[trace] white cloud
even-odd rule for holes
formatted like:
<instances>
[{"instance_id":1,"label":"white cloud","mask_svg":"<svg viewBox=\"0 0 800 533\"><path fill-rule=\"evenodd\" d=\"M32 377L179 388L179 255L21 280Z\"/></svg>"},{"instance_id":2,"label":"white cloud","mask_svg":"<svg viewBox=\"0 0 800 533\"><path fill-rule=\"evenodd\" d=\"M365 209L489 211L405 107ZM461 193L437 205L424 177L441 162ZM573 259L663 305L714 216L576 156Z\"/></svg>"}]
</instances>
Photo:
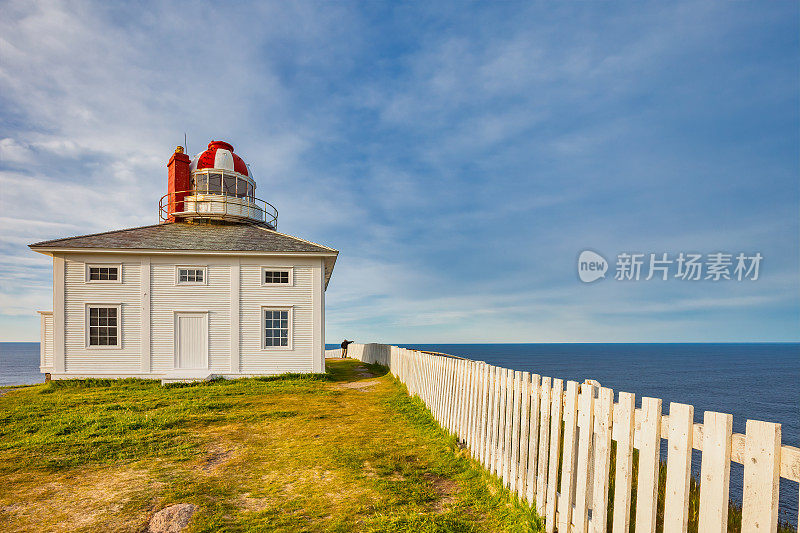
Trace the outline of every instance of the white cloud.
<instances>
[{"instance_id":1,"label":"white cloud","mask_svg":"<svg viewBox=\"0 0 800 533\"><path fill-rule=\"evenodd\" d=\"M711 4L640 9L587 22L567 8L545 15L539 7L484 24L415 25L413 36L395 35L352 5L272 2L226 5L202 3L191 6L9 1L0 22L0 115L14 119L0 123L0 250L6 285L0 287L0 315L49 305L47 258L35 256L25 245L36 241L156 222L156 201L165 192L166 160L187 131L191 155L213 138L228 138L251 166L258 183L258 196L278 206L280 229L342 250L328 295L328 333L335 337L355 329L384 340L588 340L695 330L682 319L663 319L667 313L770 306L779 300L775 292L798 284L785 280L759 293L733 296L705 293L696 299L653 292L636 297L580 290L564 273L583 244L605 250L644 245L656 252L683 247L734 247L763 242L775 249L783 242L786 215L779 208L742 213L743 227L731 228L699 216L696 227L681 223L690 195L679 192L692 177L675 176L686 154L657 149L635 152L630 144L657 125L625 107L665 89L655 75L681 62L681 55L728 36L730 24L710 24L718 9ZM614 299L644 315L635 323L607 323L603 303ZM693 179L701 204L719 181ZM795 264L784 260L776 274L791 273ZM23 299L8 287L34 287Z\"/></svg>"}]
</instances>

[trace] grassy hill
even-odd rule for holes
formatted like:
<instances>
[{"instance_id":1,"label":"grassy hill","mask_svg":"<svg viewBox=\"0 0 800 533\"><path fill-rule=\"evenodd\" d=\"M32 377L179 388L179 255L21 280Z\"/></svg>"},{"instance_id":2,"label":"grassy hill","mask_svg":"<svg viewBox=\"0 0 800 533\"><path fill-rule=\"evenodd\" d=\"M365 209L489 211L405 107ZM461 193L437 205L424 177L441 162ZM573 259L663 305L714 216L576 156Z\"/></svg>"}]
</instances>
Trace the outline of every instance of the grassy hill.
<instances>
[{"instance_id":1,"label":"grassy hill","mask_svg":"<svg viewBox=\"0 0 800 533\"><path fill-rule=\"evenodd\" d=\"M188 531L528 531L537 528L535 514L509 497L496 480L482 472L434 422L419 401L408 397L400 384L380 368L349 360L329 361L327 376L286 376L164 387L157 382L135 380L58 382L14 389L0 397L0 530L5 531L143 531L153 513L173 503L191 503L199 506Z\"/></svg>"}]
</instances>

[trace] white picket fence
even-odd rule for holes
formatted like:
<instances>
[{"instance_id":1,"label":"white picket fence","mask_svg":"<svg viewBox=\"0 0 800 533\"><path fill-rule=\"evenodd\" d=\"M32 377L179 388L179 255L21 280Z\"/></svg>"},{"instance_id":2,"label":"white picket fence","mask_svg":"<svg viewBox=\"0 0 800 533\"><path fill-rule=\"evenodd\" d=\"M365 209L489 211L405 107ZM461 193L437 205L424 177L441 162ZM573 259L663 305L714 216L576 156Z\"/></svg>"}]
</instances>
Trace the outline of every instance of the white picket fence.
<instances>
[{"instance_id":1,"label":"white picket fence","mask_svg":"<svg viewBox=\"0 0 800 533\"><path fill-rule=\"evenodd\" d=\"M742 531L777 531L780 477L800 483L800 448L781 444L781 424L747 420L745 435L732 433L732 415L705 411L702 425L694 423L694 407L671 402L668 415L662 415L661 399L641 397L641 407L636 409L634 394L619 392L615 403L614 391L590 381L581 384L543 376L502 368L471 360L377 344L351 344L348 349L348 357L384 365L408 388L409 393L422 399L440 425L465 443L474 459L503 480L505 487L534 506L545 520L546 532L606 532L612 440L616 442L612 532L628 532L632 486L637 485L637 499L634 523L636 532L655 531L661 439L667 440L666 490L664 508L664 532L687 532L692 449L702 451L698 528L699 532L727 532L731 461L744 465ZM639 452L638 477L632 478L633 449ZM329 350L326 357L339 357L342 350Z\"/></svg>"}]
</instances>

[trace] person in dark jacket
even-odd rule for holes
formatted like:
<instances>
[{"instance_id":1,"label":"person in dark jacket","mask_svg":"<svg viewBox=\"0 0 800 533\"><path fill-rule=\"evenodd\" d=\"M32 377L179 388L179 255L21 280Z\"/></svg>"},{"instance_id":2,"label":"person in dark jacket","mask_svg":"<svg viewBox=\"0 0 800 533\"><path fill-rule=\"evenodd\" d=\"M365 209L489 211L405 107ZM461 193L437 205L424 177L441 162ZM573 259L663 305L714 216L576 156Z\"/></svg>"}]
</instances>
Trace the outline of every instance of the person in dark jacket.
<instances>
[{"instance_id":1,"label":"person in dark jacket","mask_svg":"<svg viewBox=\"0 0 800 533\"><path fill-rule=\"evenodd\" d=\"M349 344L353 343L353 341L351 341L344 339L341 344L342 354L342 358L346 358L347 356L347 349Z\"/></svg>"}]
</instances>

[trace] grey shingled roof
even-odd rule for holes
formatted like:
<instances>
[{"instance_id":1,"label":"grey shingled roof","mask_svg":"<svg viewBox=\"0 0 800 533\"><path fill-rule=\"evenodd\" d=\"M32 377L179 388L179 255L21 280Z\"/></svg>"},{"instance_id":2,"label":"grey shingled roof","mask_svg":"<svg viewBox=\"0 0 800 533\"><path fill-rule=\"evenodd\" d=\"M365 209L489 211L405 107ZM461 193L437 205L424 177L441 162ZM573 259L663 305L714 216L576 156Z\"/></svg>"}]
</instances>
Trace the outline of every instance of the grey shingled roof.
<instances>
[{"instance_id":1,"label":"grey shingled roof","mask_svg":"<svg viewBox=\"0 0 800 533\"><path fill-rule=\"evenodd\" d=\"M207 251L234 251L286 252L338 254L337 250L320 245L272 230L262 225L241 223L218 224L173 222L45 241L29 245L34 251L45 251L49 249L128 249ZM332 271L335 257L326 258L326 285Z\"/></svg>"}]
</instances>

